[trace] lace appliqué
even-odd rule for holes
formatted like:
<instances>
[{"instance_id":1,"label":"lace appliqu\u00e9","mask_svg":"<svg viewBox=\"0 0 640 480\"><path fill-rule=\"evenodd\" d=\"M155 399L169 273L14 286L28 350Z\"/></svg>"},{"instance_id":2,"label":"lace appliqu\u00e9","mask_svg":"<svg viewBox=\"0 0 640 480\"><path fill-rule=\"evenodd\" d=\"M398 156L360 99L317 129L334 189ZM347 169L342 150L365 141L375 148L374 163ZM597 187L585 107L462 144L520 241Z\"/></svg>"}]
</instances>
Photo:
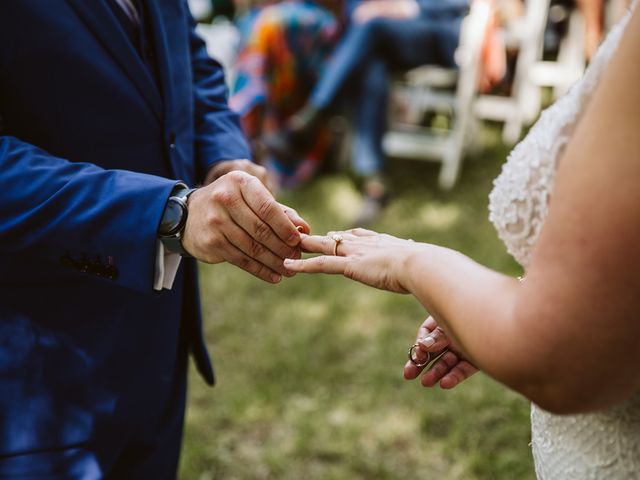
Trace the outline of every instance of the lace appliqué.
<instances>
[{"instance_id":1,"label":"lace appliqu\u00e9","mask_svg":"<svg viewBox=\"0 0 640 480\"><path fill-rule=\"evenodd\" d=\"M489 197L489 218L510 253L523 267L527 268L533 248L537 241L546 216L553 187L557 163L565 148L583 111L586 107L611 56L615 50L628 19L628 15L611 33L596 55L584 76L565 96L543 112L526 137L516 146L507 159L500 174L494 181L494 187Z\"/></svg>"},{"instance_id":2,"label":"lace appliqu\u00e9","mask_svg":"<svg viewBox=\"0 0 640 480\"><path fill-rule=\"evenodd\" d=\"M533 405L531 413L532 431L532 447L537 476L540 480L553 480L557 479L570 480L625 480L638 479L640 475L640 395L635 395L631 400L603 412L581 415L560 416L551 414Z\"/></svg>"},{"instance_id":3,"label":"lace appliqu\u00e9","mask_svg":"<svg viewBox=\"0 0 640 480\"><path fill-rule=\"evenodd\" d=\"M545 220L552 192L557 164L603 72L618 44L630 14L612 31L594 59L581 81L572 88L568 94L544 112L524 140L514 148L497 179L490 195L489 218L511 255L526 269ZM640 392L627 402L602 412L589 414L560 416L551 414L533 405L531 414L532 428L532 447L537 476L542 480L565 480L640 479Z\"/></svg>"}]
</instances>

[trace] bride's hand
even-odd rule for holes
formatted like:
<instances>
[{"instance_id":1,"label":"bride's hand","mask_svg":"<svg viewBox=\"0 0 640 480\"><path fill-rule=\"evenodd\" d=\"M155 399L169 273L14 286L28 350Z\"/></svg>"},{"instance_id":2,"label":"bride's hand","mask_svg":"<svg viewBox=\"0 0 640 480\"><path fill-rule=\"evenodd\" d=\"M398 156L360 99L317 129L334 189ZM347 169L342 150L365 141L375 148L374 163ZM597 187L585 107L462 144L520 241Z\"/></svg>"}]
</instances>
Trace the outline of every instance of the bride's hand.
<instances>
[{"instance_id":1,"label":"bride's hand","mask_svg":"<svg viewBox=\"0 0 640 480\"><path fill-rule=\"evenodd\" d=\"M421 248L419 243L359 228L342 232L330 232L325 236L313 236L301 235L301 246L304 252L323 254L319 256L302 260L290 259L285 260L284 264L287 269L294 272L340 274L373 287L400 293L409 293L405 286L405 280L407 260Z\"/></svg>"},{"instance_id":2,"label":"bride's hand","mask_svg":"<svg viewBox=\"0 0 640 480\"><path fill-rule=\"evenodd\" d=\"M433 359L442 354L428 369L422 376L421 384L426 387L432 387L439 383L441 388L450 389L455 387L479 370L466 359L455 344L451 342L443 330L439 327L434 319L430 315L419 328L415 343L420 345L415 351L414 357L417 363L423 363L427 358L428 353ZM419 367L408 360L404 368L404 377L409 380L416 379L427 366ZM425 341L425 339L433 339Z\"/></svg>"}]
</instances>

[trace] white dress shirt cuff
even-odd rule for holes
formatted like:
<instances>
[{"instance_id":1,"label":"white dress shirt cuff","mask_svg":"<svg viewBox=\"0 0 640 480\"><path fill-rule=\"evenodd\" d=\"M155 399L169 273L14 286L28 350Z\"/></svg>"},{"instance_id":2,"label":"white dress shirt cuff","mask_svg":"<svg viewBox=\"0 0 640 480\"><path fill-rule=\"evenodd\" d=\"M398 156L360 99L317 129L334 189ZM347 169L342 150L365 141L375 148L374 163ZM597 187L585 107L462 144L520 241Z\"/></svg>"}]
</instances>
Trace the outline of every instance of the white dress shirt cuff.
<instances>
[{"instance_id":1,"label":"white dress shirt cuff","mask_svg":"<svg viewBox=\"0 0 640 480\"><path fill-rule=\"evenodd\" d=\"M173 285L181 260L181 256L177 253L173 253L165 249L163 243L159 240L157 240L154 280L154 290L171 289Z\"/></svg>"}]
</instances>

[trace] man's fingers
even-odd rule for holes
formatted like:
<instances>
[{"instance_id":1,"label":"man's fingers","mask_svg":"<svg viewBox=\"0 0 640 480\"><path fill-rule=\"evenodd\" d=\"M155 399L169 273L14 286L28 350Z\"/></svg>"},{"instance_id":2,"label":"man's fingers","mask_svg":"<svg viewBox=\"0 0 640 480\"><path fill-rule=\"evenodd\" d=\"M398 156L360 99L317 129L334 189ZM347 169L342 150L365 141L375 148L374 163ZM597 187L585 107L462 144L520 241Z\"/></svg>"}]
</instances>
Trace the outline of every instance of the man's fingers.
<instances>
[{"instance_id":1,"label":"man's fingers","mask_svg":"<svg viewBox=\"0 0 640 480\"><path fill-rule=\"evenodd\" d=\"M207 173L204 184L207 185L212 182L228 173L235 171L240 171L245 172L256 177L271 190L268 184L268 172L264 167L246 159L235 159L233 160L226 160L216 163Z\"/></svg>"},{"instance_id":2,"label":"man's fingers","mask_svg":"<svg viewBox=\"0 0 640 480\"><path fill-rule=\"evenodd\" d=\"M281 263L284 258L291 258L295 256L297 248L288 245L279 238L269 225L257 216L251 209L244 205L230 210L229 214L233 221L254 240L257 244L262 245L269 250L279 258ZM255 258L251 251L243 250L249 255Z\"/></svg>"},{"instance_id":3,"label":"man's fingers","mask_svg":"<svg viewBox=\"0 0 640 480\"><path fill-rule=\"evenodd\" d=\"M234 246L248 257L254 260L280 275L292 276L292 272L288 271L283 264L283 258L275 254L263 244L256 240L255 236L247 233L244 229L234 223L230 223L225 230L225 236L229 241ZM296 250L279 242L286 256L294 258L299 255Z\"/></svg>"},{"instance_id":4,"label":"man's fingers","mask_svg":"<svg viewBox=\"0 0 640 480\"><path fill-rule=\"evenodd\" d=\"M224 255L224 259L228 262L250 273L260 279L270 283L278 283L281 279L281 274L269 268L250 257L232 244L229 243Z\"/></svg>"},{"instance_id":5,"label":"man's fingers","mask_svg":"<svg viewBox=\"0 0 640 480\"><path fill-rule=\"evenodd\" d=\"M263 245L281 259L297 256L295 246L299 245L300 233L281 207L262 184L254 177L242 172L233 172L226 175L222 180L236 185L241 191L231 189L227 190L223 189L216 193L216 200L234 222L252 237L257 243ZM256 259L251 250L242 249L248 255ZM289 243L283 237L289 236ZM254 245L252 249L260 249Z\"/></svg>"},{"instance_id":6,"label":"man's fingers","mask_svg":"<svg viewBox=\"0 0 640 480\"><path fill-rule=\"evenodd\" d=\"M300 233L309 234L311 230L309 225L298 213L295 209L279 203L280 206L287 217L292 221L296 228Z\"/></svg>"},{"instance_id":7,"label":"man's fingers","mask_svg":"<svg viewBox=\"0 0 640 480\"><path fill-rule=\"evenodd\" d=\"M242 196L249 207L260 220L267 224L281 241L292 247L297 246L300 241L300 233L294 224L285 213L278 202L277 202L262 183L254 177L240 172L233 172L228 175L237 175Z\"/></svg>"},{"instance_id":8,"label":"man's fingers","mask_svg":"<svg viewBox=\"0 0 640 480\"><path fill-rule=\"evenodd\" d=\"M268 172L264 167L249 161L241 161L247 163L243 163L244 168L237 168L243 170L252 175L258 178L262 183L266 185L266 181L268 178Z\"/></svg>"},{"instance_id":9,"label":"man's fingers","mask_svg":"<svg viewBox=\"0 0 640 480\"><path fill-rule=\"evenodd\" d=\"M259 179L272 194L274 193L276 186L271 176L265 167L252 162L250 162L248 167L243 170Z\"/></svg>"}]
</instances>

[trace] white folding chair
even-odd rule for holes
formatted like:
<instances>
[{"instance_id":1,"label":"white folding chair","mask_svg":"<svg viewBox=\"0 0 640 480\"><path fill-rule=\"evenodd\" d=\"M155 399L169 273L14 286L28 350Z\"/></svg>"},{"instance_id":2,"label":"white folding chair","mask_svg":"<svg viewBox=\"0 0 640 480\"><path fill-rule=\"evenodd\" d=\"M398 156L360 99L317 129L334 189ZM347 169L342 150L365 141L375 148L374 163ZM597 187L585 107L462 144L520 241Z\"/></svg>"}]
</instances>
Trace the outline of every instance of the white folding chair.
<instances>
[{"instance_id":1,"label":"white folding chair","mask_svg":"<svg viewBox=\"0 0 640 480\"><path fill-rule=\"evenodd\" d=\"M438 181L440 188L451 189L457 181L465 149L469 142L474 125L473 113L480 70L480 57L483 40L490 17L490 6L487 0L473 0L470 12L463 20L456 57L457 69L450 69L428 65L416 68L406 73L401 81L394 86L394 92L409 109L408 116L415 119L421 119L424 113L430 111L447 111L451 118L450 128L444 131L409 123L393 120L383 142L384 153L391 157L421 160L434 160L442 163Z\"/></svg>"},{"instance_id":2,"label":"white folding chair","mask_svg":"<svg viewBox=\"0 0 640 480\"><path fill-rule=\"evenodd\" d=\"M584 24L581 12L576 8L571 12L567 33L561 41L557 59L553 61L543 61L544 34L547 23L550 0L526 0L524 16L506 27L504 31L507 48L518 51L510 96L488 95L479 95L475 105L475 114L477 118L504 122L502 135L504 143L513 144L520 138L524 126L533 122L540 112L541 106L541 86L553 87L554 98L564 94L573 83L579 79L585 67L584 46Z\"/></svg>"}]
</instances>

